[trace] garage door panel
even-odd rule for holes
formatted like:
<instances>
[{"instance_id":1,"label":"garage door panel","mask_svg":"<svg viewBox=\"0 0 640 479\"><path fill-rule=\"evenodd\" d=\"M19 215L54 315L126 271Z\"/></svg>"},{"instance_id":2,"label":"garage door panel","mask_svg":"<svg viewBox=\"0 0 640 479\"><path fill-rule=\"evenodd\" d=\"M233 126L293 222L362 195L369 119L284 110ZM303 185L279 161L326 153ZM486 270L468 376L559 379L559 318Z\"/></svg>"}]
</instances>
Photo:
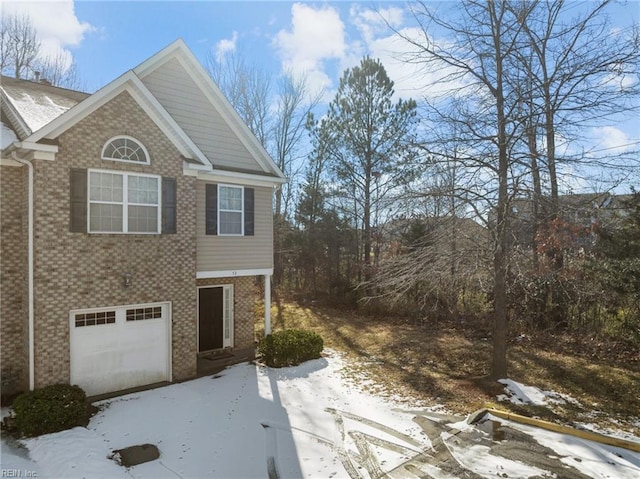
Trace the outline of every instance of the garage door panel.
<instances>
[{"instance_id":1,"label":"garage door panel","mask_svg":"<svg viewBox=\"0 0 640 479\"><path fill-rule=\"evenodd\" d=\"M70 340L71 346L71 383L80 385L90 395L100 394L162 381L170 380L170 308L168 302L149 305L123 306L107 308L116 312L114 323L77 327L75 318L83 315L72 311L70 324L71 328ZM157 317L162 310L162 316L144 320L144 308L149 311L154 307ZM137 317L133 312L135 307L138 312Z\"/></svg>"}]
</instances>

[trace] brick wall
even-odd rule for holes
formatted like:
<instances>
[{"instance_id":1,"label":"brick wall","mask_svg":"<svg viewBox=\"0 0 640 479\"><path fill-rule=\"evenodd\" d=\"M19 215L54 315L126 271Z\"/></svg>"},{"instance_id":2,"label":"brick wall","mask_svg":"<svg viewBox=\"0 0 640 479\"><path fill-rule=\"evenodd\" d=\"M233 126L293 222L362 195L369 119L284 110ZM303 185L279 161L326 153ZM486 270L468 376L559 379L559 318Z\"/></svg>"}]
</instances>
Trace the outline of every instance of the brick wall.
<instances>
[{"instance_id":1,"label":"brick wall","mask_svg":"<svg viewBox=\"0 0 640 479\"><path fill-rule=\"evenodd\" d=\"M242 277L235 277L204 279L197 280L197 286L229 285L233 285L234 297L234 349L240 349L249 348L254 346L254 310L257 299L258 301L257 289L255 285L255 277L251 276L244 276Z\"/></svg>"},{"instance_id":2,"label":"brick wall","mask_svg":"<svg viewBox=\"0 0 640 479\"><path fill-rule=\"evenodd\" d=\"M35 221L35 324L35 378L37 387L58 382L68 382L70 370L69 345L69 311L75 309L166 301L172 301L172 323L173 379L178 380L196 375L196 302L195 267L195 178L183 176L180 153L130 96L124 92L58 137L59 150L55 161L35 161L35 206L37 213ZM69 168L95 168L146 173L176 177L178 191L177 234L164 235L87 234L69 232ZM128 135L143 143L151 158L150 166L100 160L102 148L109 139L118 135ZM123 288L123 275L126 271L132 274L132 286Z\"/></svg>"},{"instance_id":3,"label":"brick wall","mask_svg":"<svg viewBox=\"0 0 640 479\"><path fill-rule=\"evenodd\" d=\"M28 388L28 303L27 295L28 279L28 257L27 234L28 223L27 200L27 166L1 166L0 171L0 251L0 337L2 341L0 352L0 372L2 380L2 394L10 395Z\"/></svg>"}]
</instances>

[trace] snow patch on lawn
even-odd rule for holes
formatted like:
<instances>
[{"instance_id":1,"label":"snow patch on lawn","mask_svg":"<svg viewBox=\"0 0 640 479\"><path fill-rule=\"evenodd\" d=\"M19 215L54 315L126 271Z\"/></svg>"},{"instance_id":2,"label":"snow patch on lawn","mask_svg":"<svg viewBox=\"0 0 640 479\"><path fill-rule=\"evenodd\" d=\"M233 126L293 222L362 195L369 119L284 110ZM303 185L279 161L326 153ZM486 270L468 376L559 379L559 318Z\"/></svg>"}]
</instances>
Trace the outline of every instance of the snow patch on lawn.
<instances>
[{"instance_id":1,"label":"snow patch on lawn","mask_svg":"<svg viewBox=\"0 0 640 479\"><path fill-rule=\"evenodd\" d=\"M554 391L544 391L536 387L530 386L508 379L501 379L497 381L505 386L505 394L497 396L498 401L508 401L515 404L521 404L541 406L547 406L553 404L562 404L571 403L580 407L580 402L571 397Z\"/></svg>"}]
</instances>

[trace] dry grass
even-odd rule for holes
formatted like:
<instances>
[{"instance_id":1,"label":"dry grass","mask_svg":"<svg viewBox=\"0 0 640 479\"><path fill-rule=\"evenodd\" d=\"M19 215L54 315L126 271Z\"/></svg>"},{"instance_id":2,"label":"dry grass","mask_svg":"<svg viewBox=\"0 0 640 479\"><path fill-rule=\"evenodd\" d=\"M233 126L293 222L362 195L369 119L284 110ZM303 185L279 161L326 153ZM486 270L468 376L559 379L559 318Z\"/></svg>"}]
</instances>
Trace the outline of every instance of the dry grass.
<instances>
[{"instance_id":1,"label":"dry grass","mask_svg":"<svg viewBox=\"0 0 640 479\"><path fill-rule=\"evenodd\" d=\"M389 318L379 319L363 316L353 312L320 307L300 306L294 303L282 303L272 311L273 329L302 328L318 332L324 339L326 347L339 351L352 359L354 372L363 373L377 383L384 392L434 404L443 404L453 412L467 414L488 405L561 422L578 422L597 423L602 427L615 427L640 435L640 365L638 360L625 362L586 358L574 353L554 351L554 344L542 345L532 342L513 344L509 350L510 377L519 382L568 395L579 401L581 405L568 404L545 407L517 406L510 403L497 403L495 396L503 392L503 386L487 379L491 350L491 343L479 330L468 325L434 324L420 324Z\"/></svg>"}]
</instances>

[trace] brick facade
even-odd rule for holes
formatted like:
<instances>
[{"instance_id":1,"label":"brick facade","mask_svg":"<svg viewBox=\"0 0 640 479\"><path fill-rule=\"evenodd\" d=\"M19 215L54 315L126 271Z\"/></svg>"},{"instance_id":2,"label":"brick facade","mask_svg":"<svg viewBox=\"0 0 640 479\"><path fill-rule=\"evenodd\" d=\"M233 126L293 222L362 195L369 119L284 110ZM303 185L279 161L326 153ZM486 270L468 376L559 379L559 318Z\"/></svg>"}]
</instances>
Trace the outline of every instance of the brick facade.
<instances>
[{"instance_id":1,"label":"brick facade","mask_svg":"<svg viewBox=\"0 0 640 479\"><path fill-rule=\"evenodd\" d=\"M2 233L0 241L0 336L3 342L0 351L0 372L2 379L2 395L10 395L28 388L28 293L28 247L27 232L28 228L27 195L27 166L1 166L0 171L0 229Z\"/></svg>"},{"instance_id":2,"label":"brick facade","mask_svg":"<svg viewBox=\"0 0 640 479\"><path fill-rule=\"evenodd\" d=\"M35 374L36 388L58 382L68 382L70 378L69 311L76 309L167 301L172 302L172 348L173 380L181 380L196 374L196 319L195 178L183 176L183 162L179 152L128 93L124 92L72 127L58 138L59 150L54 161L35 161L35 349ZM177 181L177 234L147 235L69 233L70 200L69 196L70 168L96 168L145 173L174 177ZM151 159L150 166L100 160L102 148L109 139L118 135L128 135L142 142L147 149ZM131 272L132 284L128 289L123 287L123 275Z\"/></svg>"},{"instance_id":3,"label":"brick facade","mask_svg":"<svg viewBox=\"0 0 640 479\"><path fill-rule=\"evenodd\" d=\"M239 349L252 348L255 343L254 324L255 306L258 299L257 290L255 283L255 277L251 276L245 276L241 277L216 278L208 279L199 279L196 286L233 285L234 297L233 313L234 321L234 348Z\"/></svg>"},{"instance_id":4,"label":"brick facade","mask_svg":"<svg viewBox=\"0 0 640 479\"><path fill-rule=\"evenodd\" d=\"M255 276L246 276L196 280L196 222L205 220L197 215L196 177L183 175L183 159L179 151L127 92L123 92L56 138L58 150L54 161L34 160L34 286L35 388L70 380L70 311L148 303L171 302L172 377L176 382L196 376L197 368L197 286L233 285L234 350L247 350L255 347L254 320L256 302L259 298ZM109 170L156 175L175 178L177 182L177 234L91 234L70 231L70 171L76 168ZM0 171L0 225L1 229L0 282L1 347L0 353L3 395L28 389L28 325L27 166L1 166ZM132 136L146 147L151 160L149 165L103 160L99 157L107 140L120 135ZM125 288L122 281L125 273L131 274L131 285Z\"/></svg>"}]
</instances>

